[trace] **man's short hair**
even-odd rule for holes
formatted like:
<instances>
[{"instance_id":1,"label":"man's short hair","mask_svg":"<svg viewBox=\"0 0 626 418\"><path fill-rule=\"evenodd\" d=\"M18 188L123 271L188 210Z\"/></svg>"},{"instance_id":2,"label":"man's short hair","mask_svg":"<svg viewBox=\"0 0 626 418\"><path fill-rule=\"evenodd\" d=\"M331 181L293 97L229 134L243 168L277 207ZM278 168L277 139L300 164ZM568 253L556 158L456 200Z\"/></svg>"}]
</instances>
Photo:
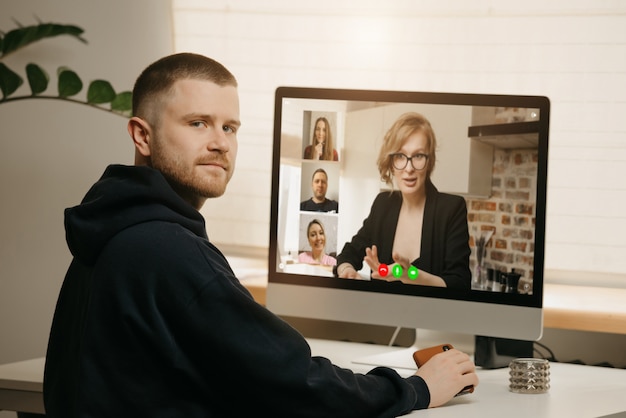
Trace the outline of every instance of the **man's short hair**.
<instances>
[{"instance_id":1,"label":"man's short hair","mask_svg":"<svg viewBox=\"0 0 626 418\"><path fill-rule=\"evenodd\" d=\"M315 170L312 175L312 181L314 180L315 176L315 174L319 173L323 173L325 176L327 180L328 178L328 176L325 170L321 168L319 168Z\"/></svg>"},{"instance_id":2,"label":"man's short hair","mask_svg":"<svg viewBox=\"0 0 626 418\"><path fill-rule=\"evenodd\" d=\"M220 86L232 86L237 87L237 81L233 74L217 61L202 55L191 53L178 53L161 58L150 65L140 74L135 83L132 95L132 109L133 115L146 119L149 123L156 124L157 120L153 117L155 109L170 92L175 82L186 79L193 79L210 81Z\"/></svg>"}]
</instances>

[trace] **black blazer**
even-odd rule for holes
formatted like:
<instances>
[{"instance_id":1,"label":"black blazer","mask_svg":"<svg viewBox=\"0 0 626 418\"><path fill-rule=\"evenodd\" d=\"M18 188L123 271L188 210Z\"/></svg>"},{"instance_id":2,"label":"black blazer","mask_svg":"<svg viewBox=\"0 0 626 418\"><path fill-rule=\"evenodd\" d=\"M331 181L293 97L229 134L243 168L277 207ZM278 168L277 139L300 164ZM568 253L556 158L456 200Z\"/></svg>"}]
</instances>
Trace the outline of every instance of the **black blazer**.
<instances>
[{"instance_id":1,"label":"black blazer","mask_svg":"<svg viewBox=\"0 0 626 418\"><path fill-rule=\"evenodd\" d=\"M469 266L470 252L466 202L461 196L440 193L431 182L426 181L427 194L424 212L420 257L411 263L417 268L441 277L449 288L470 289L471 283L471 272ZM392 249L403 196L399 191L392 192L380 192L372 205L370 213L357 233L343 248L337 259L337 266L347 261L358 270L362 267L366 248L376 244L380 263L393 264Z\"/></svg>"}]
</instances>

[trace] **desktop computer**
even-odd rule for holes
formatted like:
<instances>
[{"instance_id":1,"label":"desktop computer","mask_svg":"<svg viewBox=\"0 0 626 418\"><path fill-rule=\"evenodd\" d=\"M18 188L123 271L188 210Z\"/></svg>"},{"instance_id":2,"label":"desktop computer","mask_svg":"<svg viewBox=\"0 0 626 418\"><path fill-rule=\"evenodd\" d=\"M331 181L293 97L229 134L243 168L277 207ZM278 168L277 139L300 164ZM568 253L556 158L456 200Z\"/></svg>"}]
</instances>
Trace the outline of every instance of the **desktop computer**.
<instances>
[{"instance_id":1,"label":"desktop computer","mask_svg":"<svg viewBox=\"0 0 626 418\"><path fill-rule=\"evenodd\" d=\"M546 97L538 96L279 87L275 95L269 264L267 307L278 315L461 333L485 337L533 342L541 337L548 146L550 103ZM415 224L399 222L401 208L416 181L425 181L426 198L420 231L407 233ZM425 118L437 146L430 151L426 148L406 149L406 137L415 133L413 128L403 128L400 121ZM403 263L388 255L402 247L400 236L420 243L418 248L406 246L411 254ZM374 364L397 366L412 357L399 353L373 360ZM365 248L377 250L375 268L363 261ZM384 178L387 163L390 173L401 173L401 164L411 177ZM356 272L349 278L340 277L346 265ZM389 145L393 133L401 136L400 143ZM353 266L344 262L360 258Z\"/></svg>"}]
</instances>

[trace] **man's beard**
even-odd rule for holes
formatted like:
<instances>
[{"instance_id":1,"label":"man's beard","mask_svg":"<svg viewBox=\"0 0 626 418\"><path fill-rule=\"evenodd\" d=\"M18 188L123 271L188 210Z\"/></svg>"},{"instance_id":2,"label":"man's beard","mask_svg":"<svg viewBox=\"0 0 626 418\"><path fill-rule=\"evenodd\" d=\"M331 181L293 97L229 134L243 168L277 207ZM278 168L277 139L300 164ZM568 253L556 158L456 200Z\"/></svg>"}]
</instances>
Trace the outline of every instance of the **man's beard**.
<instances>
[{"instance_id":1,"label":"man's beard","mask_svg":"<svg viewBox=\"0 0 626 418\"><path fill-rule=\"evenodd\" d=\"M315 192L314 195L316 200L324 201L325 199L325 193L321 194L323 193Z\"/></svg>"},{"instance_id":2,"label":"man's beard","mask_svg":"<svg viewBox=\"0 0 626 418\"><path fill-rule=\"evenodd\" d=\"M174 190L185 199L189 201L195 201L222 196L231 177L233 172L231 165L227 158L222 154L216 154L197 159L192 163L187 163L157 146L152 151L152 167L160 171ZM203 175L197 171L199 164L204 164L216 161L226 168L223 175L216 174L215 176Z\"/></svg>"}]
</instances>

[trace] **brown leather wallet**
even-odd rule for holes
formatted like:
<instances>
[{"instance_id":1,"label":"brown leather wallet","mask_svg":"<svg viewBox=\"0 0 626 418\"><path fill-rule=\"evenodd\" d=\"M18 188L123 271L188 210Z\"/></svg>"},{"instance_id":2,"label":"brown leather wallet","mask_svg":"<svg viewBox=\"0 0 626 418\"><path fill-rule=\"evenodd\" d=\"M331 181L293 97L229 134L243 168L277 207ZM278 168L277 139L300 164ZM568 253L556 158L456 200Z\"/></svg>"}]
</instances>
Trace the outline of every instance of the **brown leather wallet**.
<instances>
[{"instance_id":1,"label":"brown leather wallet","mask_svg":"<svg viewBox=\"0 0 626 418\"><path fill-rule=\"evenodd\" d=\"M419 368L424 364L433 356L444 351L447 351L453 348L452 344L447 343L419 350L413 353L413 357L416 364ZM456 396L472 393L474 390L474 386L470 385L463 388Z\"/></svg>"}]
</instances>

